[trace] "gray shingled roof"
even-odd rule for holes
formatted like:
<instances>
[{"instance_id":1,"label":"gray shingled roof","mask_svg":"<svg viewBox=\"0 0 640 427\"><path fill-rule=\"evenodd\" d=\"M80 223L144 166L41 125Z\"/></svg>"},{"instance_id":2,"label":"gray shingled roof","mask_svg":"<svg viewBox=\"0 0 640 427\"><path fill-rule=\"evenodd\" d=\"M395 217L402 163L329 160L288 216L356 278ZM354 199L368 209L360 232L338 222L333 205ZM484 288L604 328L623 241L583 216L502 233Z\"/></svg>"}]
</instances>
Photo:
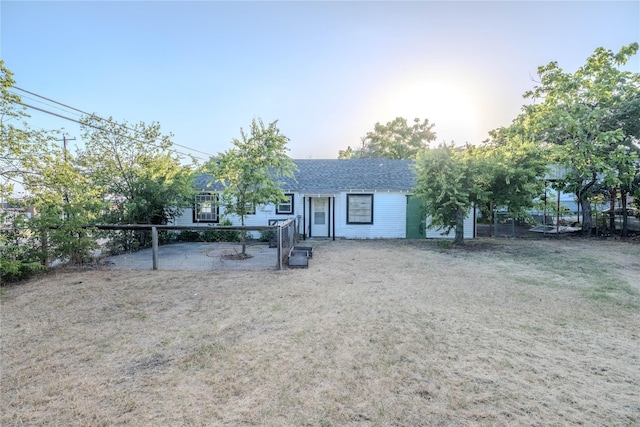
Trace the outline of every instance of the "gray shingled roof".
<instances>
[{"instance_id":1,"label":"gray shingled roof","mask_svg":"<svg viewBox=\"0 0 640 427\"><path fill-rule=\"evenodd\" d=\"M301 159L294 161L298 168L295 181L288 179L281 185L284 191L298 192L306 194L334 194L340 191L356 190L379 191L411 191L415 184L415 176L413 170L413 160L367 159ZM202 175L195 178L195 185L203 189L211 177ZM218 182L212 189L223 189Z\"/></svg>"}]
</instances>

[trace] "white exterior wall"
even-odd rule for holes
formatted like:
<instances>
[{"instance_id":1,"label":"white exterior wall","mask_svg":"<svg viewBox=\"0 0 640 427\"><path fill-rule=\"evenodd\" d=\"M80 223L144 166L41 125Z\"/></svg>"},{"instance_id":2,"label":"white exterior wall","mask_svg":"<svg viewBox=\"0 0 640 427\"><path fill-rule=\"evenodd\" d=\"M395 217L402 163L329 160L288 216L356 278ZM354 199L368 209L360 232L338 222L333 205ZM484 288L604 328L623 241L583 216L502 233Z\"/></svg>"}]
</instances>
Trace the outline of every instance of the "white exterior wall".
<instances>
[{"instance_id":1,"label":"white exterior wall","mask_svg":"<svg viewBox=\"0 0 640 427\"><path fill-rule=\"evenodd\" d=\"M464 231L463 233L464 239L474 239L475 229L475 218L473 208L471 208L467 214L467 216L464 221ZM447 239L453 239L455 236L455 230L453 229L447 234L442 235L442 229L429 229L427 226L426 233L426 238ZM427 217L427 224L429 224L430 217Z\"/></svg>"},{"instance_id":2,"label":"white exterior wall","mask_svg":"<svg viewBox=\"0 0 640 427\"><path fill-rule=\"evenodd\" d=\"M193 209L189 208L187 209L183 209L182 213L181 215L176 217L172 223L172 225L183 226L189 226L194 225L193 220Z\"/></svg>"},{"instance_id":3,"label":"white exterior wall","mask_svg":"<svg viewBox=\"0 0 640 427\"><path fill-rule=\"evenodd\" d=\"M335 237L351 239L406 238L406 222L407 192L354 192L350 194L373 194L374 215L373 224L347 224L347 192L341 192L331 200L332 211L335 207ZM259 226L268 225L270 219L286 219L300 217L299 230L303 234L303 221L308 226L310 221L308 207L310 197L305 197L306 207L303 203L303 196L294 192L294 214L277 215L275 205L261 206L256 207L256 214L245 216L245 225L252 226ZM182 226L203 225L209 225L214 226L218 223L194 223L192 209L185 209L182 215L175 220L173 224ZM474 238L475 218L471 209L464 222L464 239L470 239ZM454 235L453 229L448 235L441 235L439 231L426 228L425 238L444 238L453 239ZM240 225L240 219L236 216L228 216L233 225ZM329 217L330 234L333 235L333 214L331 211ZM224 219L224 210L220 208L220 217Z\"/></svg>"},{"instance_id":4,"label":"white exterior wall","mask_svg":"<svg viewBox=\"0 0 640 427\"><path fill-rule=\"evenodd\" d=\"M258 226L269 225L269 220L274 219L286 220L302 214L302 199L296 194L294 194L294 214L285 214L277 215L275 205L257 206L255 214L250 214L245 217L245 225L250 226ZM191 226L195 225L210 226L215 226L219 224L210 222L194 223L193 218L193 209L184 209L182 215L175 218L174 225L183 226ZM239 216L235 215L224 216L224 208L220 207L219 212L220 220L229 219L233 225L241 225L241 220Z\"/></svg>"},{"instance_id":5,"label":"white exterior wall","mask_svg":"<svg viewBox=\"0 0 640 427\"><path fill-rule=\"evenodd\" d=\"M335 232L337 237L353 239L401 238L406 238L406 199L407 193L399 192L354 192L350 194L373 194L373 224L347 224L347 192L342 192L335 199L336 217Z\"/></svg>"}]
</instances>

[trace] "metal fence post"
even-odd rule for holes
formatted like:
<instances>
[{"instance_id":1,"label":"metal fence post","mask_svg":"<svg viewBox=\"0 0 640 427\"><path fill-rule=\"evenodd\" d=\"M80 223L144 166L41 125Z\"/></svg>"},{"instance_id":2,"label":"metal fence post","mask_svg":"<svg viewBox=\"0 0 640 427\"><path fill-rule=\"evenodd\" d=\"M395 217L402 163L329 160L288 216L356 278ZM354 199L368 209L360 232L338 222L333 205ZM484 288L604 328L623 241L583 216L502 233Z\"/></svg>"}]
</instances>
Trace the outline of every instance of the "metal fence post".
<instances>
[{"instance_id":1,"label":"metal fence post","mask_svg":"<svg viewBox=\"0 0 640 427\"><path fill-rule=\"evenodd\" d=\"M278 224L277 233L277 242L278 266L278 270L282 270L283 267L282 262L282 252L283 248L282 241L282 226Z\"/></svg>"},{"instance_id":2,"label":"metal fence post","mask_svg":"<svg viewBox=\"0 0 640 427\"><path fill-rule=\"evenodd\" d=\"M152 269L157 271L158 267L158 232L157 227L152 227Z\"/></svg>"}]
</instances>

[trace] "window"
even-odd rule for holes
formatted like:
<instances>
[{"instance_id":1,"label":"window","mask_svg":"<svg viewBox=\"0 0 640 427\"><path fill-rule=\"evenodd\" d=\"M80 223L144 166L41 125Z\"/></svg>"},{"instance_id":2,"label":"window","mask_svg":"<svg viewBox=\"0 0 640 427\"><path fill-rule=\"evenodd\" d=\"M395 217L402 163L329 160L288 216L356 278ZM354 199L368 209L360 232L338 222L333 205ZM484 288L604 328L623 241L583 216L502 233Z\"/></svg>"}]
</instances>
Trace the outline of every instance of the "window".
<instances>
[{"instance_id":1,"label":"window","mask_svg":"<svg viewBox=\"0 0 640 427\"><path fill-rule=\"evenodd\" d=\"M276 205L276 214L293 214L294 212L294 195L292 194L288 194L288 193L284 196L288 199Z\"/></svg>"},{"instance_id":2,"label":"window","mask_svg":"<svg viewBox=\"0 0 640 427\"><path fill-rule=\"evenodd\" d=\"M193 214L193 223L204 222L211 222L215 223L219 222L219 212L218 195L214 193L202 193L195 196L195 200Z\"/></svg>"},{"instance_id":3,"label":"window","mask_svg":"<svg viewBox=\"0 0 640 427\"><path fill-rule=\"evenodd\" d=\"M248 215L252 215L256 213L256 208L255 204L250 202L246 202L245 205L245 214Z\"/></svg>"},{"instance_id":4,"label":"window","mask_svg":"<svg viewBox=\"0 0 640 427\"><path fill-rule=\"evenodd\" d=\"M373 224L373 194L347 194L347 224Z\"/></svg>"}]
</instances>

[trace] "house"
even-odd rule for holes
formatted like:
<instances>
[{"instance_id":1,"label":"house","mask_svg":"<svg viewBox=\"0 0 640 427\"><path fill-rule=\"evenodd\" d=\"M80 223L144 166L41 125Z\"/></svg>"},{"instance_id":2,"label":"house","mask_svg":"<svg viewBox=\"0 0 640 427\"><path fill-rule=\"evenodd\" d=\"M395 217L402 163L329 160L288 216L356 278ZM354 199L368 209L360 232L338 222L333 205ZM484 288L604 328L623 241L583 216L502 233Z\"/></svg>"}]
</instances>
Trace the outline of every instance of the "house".
<instances>
[{"instance_id":1,"label":"house","mask_svg":"<svg viewBox=\"0 0 640 427\"><path fill-rule=\"evenodd\" d=\"M251 226L268 225L270 220L280 220L294 217L298 218L300 234L307 238L339 238L362 239L397 238L453 237L453 232L443 237L439 231L425 229L422 219L421 204L418 198L412 196L415 180L412 160L371 159L303 159L294 161L298 168L295 180L285 180L282 188L288 199L277 205L257 206L245 219L245 225ZM196 196L194 209L188 209L175 221L176 225L198 225L219 223L225 214L218 205L217 191L223 189L217 184L207 189L210 176L199 176L194 184L203 191ZM475 217L471 213L465 223L465 238L474 238ZM239 224L238 218L229 217L233 224Z\"/></svg>"},{"instance_id":2,"label":"house","mask_svg":"<svg viewBox=\"0 0 640 427\"><path fill-rule=\"evenodd\" d=\"M13 227L14 222L18 217L22 216L26 219L32 218L34 214L34 208L30 206L29 207L17 206L9 202L0 202L0 228L9 228Z\"/></svg>"}]
</instances>

